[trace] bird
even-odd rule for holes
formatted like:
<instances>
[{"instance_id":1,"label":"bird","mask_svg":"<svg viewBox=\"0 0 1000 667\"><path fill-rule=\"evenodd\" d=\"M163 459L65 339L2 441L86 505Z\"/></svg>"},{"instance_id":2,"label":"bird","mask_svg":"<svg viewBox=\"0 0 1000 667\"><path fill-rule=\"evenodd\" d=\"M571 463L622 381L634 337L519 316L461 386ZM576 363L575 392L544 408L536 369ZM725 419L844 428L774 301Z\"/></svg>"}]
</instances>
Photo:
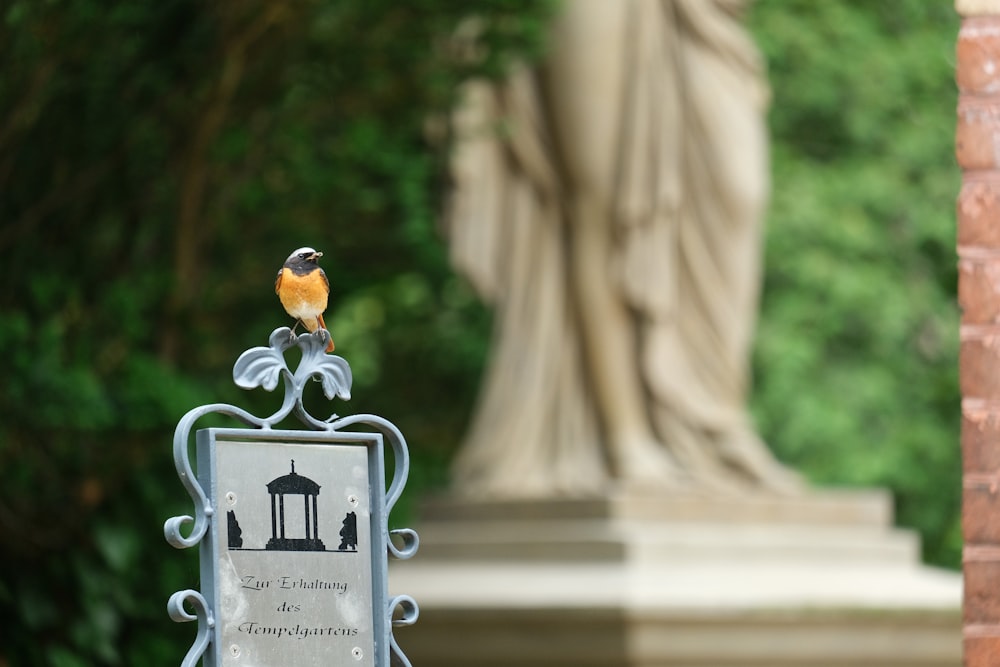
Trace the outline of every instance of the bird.
<instances>
[{"instance_id":1,"label":"bird","mask_svg":"<svg viewBox=\"0 0 1000 667\"><path fill-rule=\"evenodd\" d=\"M296 320L296 329L300 321L310 334L320 329L326 330L329 338L326 353L334 352L335 347L334 342L324 322L323 314L327 307L330 288L328 279L323 269L319 267L318 260L324 254L310 247L302 247L292 251L278 272L275 284L275 292L286 312Z\"/></svg>"}]
</instances>

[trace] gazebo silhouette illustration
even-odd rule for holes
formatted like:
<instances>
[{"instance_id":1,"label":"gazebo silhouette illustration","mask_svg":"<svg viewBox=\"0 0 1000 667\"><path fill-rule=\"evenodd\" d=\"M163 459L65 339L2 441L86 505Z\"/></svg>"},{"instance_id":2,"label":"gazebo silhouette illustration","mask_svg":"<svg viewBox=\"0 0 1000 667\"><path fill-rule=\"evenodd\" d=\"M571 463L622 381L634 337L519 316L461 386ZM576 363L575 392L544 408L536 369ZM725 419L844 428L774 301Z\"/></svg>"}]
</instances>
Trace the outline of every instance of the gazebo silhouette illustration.
<instances>
[{"instance_id":1,"label":"gazebo silhouette illustration","mask_svg":"<svg viewBox=\"0 0 1000 667\"><path fill-rule=\"evenodd\" d=\"M290 473L279 477L266 484L271 500L271 516L272 536L266 544L266 550L301 551L325 551L325 546L318 536L318 521L317 500L321 486L314 481L295 472L295 463L293 458ZM285 515L285 495L302 495L304 500L305 537L290 537L286 536Z\"/></svg>"}]
</instances>

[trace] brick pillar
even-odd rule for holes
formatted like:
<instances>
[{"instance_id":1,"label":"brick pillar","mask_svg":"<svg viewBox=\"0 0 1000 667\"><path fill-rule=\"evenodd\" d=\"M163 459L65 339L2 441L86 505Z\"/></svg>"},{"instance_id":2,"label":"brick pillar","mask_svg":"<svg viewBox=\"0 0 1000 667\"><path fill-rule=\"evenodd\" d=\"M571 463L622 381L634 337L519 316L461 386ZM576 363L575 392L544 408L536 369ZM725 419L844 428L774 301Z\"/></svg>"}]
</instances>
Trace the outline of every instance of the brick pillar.
<instances>
[{"instance_id":1,"label":"brick pillar","mask_svg":"<svg viewBox=\"0 0 1000 667\"><path fill-rule=\"evenodd\" d=\"M959 90L956 135L956 158L964 176L957 203L957 244L959 276L959 302L962 309L960 367L962 402L963 500L963 565L965 585L964 615L964 663L966 667L1000 666L1000 0L956 0L956 9L963 18L957 45L956 79Z\"/></svg>"}]
</instances>

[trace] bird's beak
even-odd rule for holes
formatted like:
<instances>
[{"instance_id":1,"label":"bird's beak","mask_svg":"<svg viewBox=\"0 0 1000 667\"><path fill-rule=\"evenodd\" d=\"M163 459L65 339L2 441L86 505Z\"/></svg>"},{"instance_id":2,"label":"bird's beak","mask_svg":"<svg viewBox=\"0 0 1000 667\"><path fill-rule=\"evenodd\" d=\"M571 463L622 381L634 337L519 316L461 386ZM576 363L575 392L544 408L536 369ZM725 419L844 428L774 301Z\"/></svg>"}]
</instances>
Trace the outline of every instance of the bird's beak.
<instances>
[{"instance_id":1,"label":"bird's beak","mask_svg":"<svg viewBox=\"0 0 1000 667\"><path fill-rule=\"evenodd\" d=\"M324 255L323 254L323 253L319 251L315 251L310 257L311 260L317 260Z\"/></svg>"}]
</instances>

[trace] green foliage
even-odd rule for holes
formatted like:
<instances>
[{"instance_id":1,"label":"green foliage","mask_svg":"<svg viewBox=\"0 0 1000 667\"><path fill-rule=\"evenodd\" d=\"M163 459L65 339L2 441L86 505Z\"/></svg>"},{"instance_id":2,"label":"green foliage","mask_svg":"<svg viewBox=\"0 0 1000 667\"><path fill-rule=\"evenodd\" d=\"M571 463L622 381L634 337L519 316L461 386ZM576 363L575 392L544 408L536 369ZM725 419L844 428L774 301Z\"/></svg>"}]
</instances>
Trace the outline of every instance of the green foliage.
<instances>
[{"instance_id":1,"label":"green foliage","mask_svg":"<svg viewBox=\"0 0 1000 667\"><path fill-rule=\"evenodd\" d=\"M200 403L231 400L263 414L276 397L240 394L229 379L235 356L287 322L273 292L274 275L290 250L305 244L320 247L333 286L332 327L359 378L350 410L392 415L424 457L414 467L426 484L439 477L450 433L460 432L484 353L488 316L450 271L434 227L444 152L428 141L429 120L451 108L458 82L474 74L499 74L514 55L537 51L550 4L518 0L486 0L475 5L483 50L478 59L463 57L451 37L468 19L469 6L437 0L250 1L142 0L135 2L14 0L0 6L0 271L0 375L5 379L0 395L0 570L0 665L177 664L194 632L165 618L165 601L172 591L193 586L196 553L175 553L162 538L163 519L191 511L171 465L170 436L179 416Z\"/></svg>"},{"instance_id":2,"label":"green foliage","mask_svg":"<svg viewBox=\"0 0 1000 667\"><path fill-rule=\"evenodd\" d=\"M913 0L894 2L827 2L759 0L751 16L752 27L767 58L773 90L774 191L767 242L767 275L755 361L756 383L754 405L762 431L778 453L820 484L884 485L895 491L899 521L922 531L926 555L934 562L958 567L960 547L959 393L957 383L957 321L953 212L960 179L952 161L955 101L953 51L958 22L950 3Z\"/></svg>"}]
</instances>

